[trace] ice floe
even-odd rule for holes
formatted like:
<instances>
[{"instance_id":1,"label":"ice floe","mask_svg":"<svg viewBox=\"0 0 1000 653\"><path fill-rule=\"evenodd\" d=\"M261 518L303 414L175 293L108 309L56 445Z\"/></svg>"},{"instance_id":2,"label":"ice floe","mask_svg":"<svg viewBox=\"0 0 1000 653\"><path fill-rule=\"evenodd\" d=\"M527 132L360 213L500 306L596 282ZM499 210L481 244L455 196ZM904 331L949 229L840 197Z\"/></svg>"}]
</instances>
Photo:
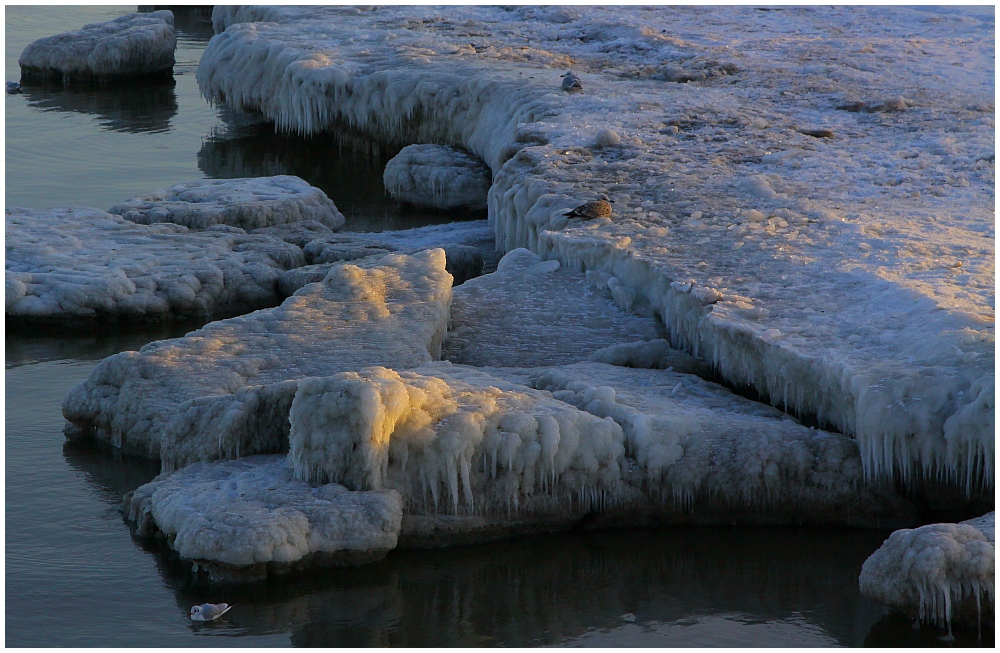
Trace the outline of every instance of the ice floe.
<instances>
[{"instance_id":1,"label":"ice floe","mask_svg":"<svg viewBox=\"0 0 1000 653\"><path fill-rule=\"evenodd\" d=\"M515 249L504 256L494 273L473 279L454 290L449 334L444 344L443 357L453 362L477 366L497 366L526 367L572 363L584 360L599 350L616 344L655 339L662 336L662 327L655 318L631 315L615 305L605 282L600 296L600 288L590 284L584 274L565 269L555 260L545 261L526 249Z\"/></svg>"},{"instance_id":2,"label":"ice floe","mask_svg":"<svg viewBox=\"0 0 1000 653\"><path fill-rule=\"evenodd\" d=\"M393 140L461 146L486 162L494 173L488 208L501 250L526 247L565 266L613 275L620 293L658 313L674 345L709 360L730 383L751 385L771 402L857 437L868 478L943 478L974 493L993 491L993 419L986 391L993 379L993 80L977 71L993 69L993 15L975 8L936 13L905 7L802 7L762 13L751 7L577 7L381 7L376 9L218 6L212 15L217 31L199 65L198 81L206 96L242 108L259 110L283 128L314 133L343 122ZM612 219L567 221L565 211L604 192L616 200ZM571 66L585 90L572 94L559 92L560 75ZM837 109L855 101L892 110L866 112ZM909 54L915 37L928 54L916 60Z\"/></svg>"},{"instance_id":3,"label":"ice floe","mask_svg":"<svg viewBox=\"0 0 1000 653\"><path fill-rule=\"evenodd\" d=\"M341 485L308 483L294 478L286 456L272 454L216 463L196 463L174 473L162 475L128 494L124 501L125 513L141 537L162 533L174 551L215 580L230 578L252 580L296 567L333 565L340 566L367 563L382 557L396 546L402 514L400 496L394 491L353 492Z\"/></svg>"},{"instance_id":4,"label":"ice floe","mask_svg":"<svg viewBox=\"0 0 1000 653\"><path fill-rule=\"evenodd\" d=\"M51 79L63 81L112 80L132 78L149 75L168 75L172 72L176 42L173 14L168 9L147 13L128 14L106 22L86 25L81 29L38 39L27 46L18 59L23 79Z\"/></svg>"},{"instance_id":5,"label":"ice floe","mask_svg":"<svg viewBox=\"0 0 1000 653\"><path fill-rule=\"evenodd\" d=\"M419 206L442 209L460 209L485 210L487 206L487 196L491 183L491 171L480 159L466 152L445 146L428 144L406 146L386 164L383 177L386 190L395 199Z\"/></svg>"},{"instance_id":6,"label":"ice floe","mask_svg":"<svg viewBox=\"0 0 1000 653\"><path fill-rule=\"evenodd\" d=\"M208 179L186 182L131 198L123 203L110 208L108 212L140 224L167 222L183 225L191 229L204 229L219 224L250 230L303 221L316 221L335 231L344 225L344 217L323 191L294 176L280 175L270 177L231 179Z\"/></svg>"},{"instance_id":7,"label":"ice floe","mask_svg":"<svg viewBox=\"0 0 1000 653\"><path fill-rule=\"evenodd\" d=\"M16 322L45 322L80 325L95 321L157 321L247 311L275 304L281 299L277 284L280 272L304 264L301 249L268 236L216 229L193 233L183 226L168 224L143 226L94 209L56 209L34 210L14 208L6 210L5 303L7 319Z\"/></svg>"},{"instance_id":8,"label":"ice floe","mask_svg":"<svg viewBox=\"0 0 1000 653\"><path fill-rule=\"evenodd\" d=\"M63 405L63 415L78 429L120 448L153 458L160 457L166 471L195 462L282 451L287 447L288 413L299 379L382 364L403 370L437 358L446 329L451 292L451 277L445 270L444 252L438 248L409 256L391 254L378 261L367 260L364 268L347 263L333 267L322 282L309 284L277 307L211 323L181 338L154 342L137 351L124 352L103 360L85 381L70 391Z\"/></svg>"},{"instance_id":9,"label":"ice floe","mask_svg":"<svg viewBox=\"0 0 1000 653\"><path fill-rule=\"evenodd\" d=\"M994 621L995 589L995 512L959 524L941 523L896 531L864 563L859 580L861 592L865 597L937 625L950 625L955 621L978 623Z\"/></svg>"}]
</instances>

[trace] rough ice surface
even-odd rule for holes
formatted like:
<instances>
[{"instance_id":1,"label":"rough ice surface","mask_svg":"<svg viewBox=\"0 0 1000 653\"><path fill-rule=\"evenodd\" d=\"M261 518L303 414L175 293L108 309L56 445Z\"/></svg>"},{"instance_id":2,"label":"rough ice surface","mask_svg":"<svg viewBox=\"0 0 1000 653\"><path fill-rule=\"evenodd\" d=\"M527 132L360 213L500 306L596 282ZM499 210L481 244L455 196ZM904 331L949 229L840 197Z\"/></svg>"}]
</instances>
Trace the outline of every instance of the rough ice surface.
<instances>
[{"instance_id":1,"label":"rough ice surface","mask_svg":"<svg viewBox=\"0 0 1000 653\"><path fill-rule=\"evenodd\" d=\"M491 171L480 159L466 152L447 146L428 144L406 146L387 163L383 175L384 185L388 193L397 200L420 206L441 209L460 209L485 210L487 206L487 196L491 183Z\"/></svg>"},{"instance_id":2,"label":"rough ice surface","mask_svg":"<svg viewBox=\"0 0 1000 653\"><path fill-rule=\"evenodd\" d=\"M206 96L243 109L260 110L281 127L310 134L344 122L381 137L462 147L484 160L494 172L488 207L500 249L527 248L568 267L606 274L662 319L672 344L709 360L730 383L751 385L775 404L856 437L868 478L938 477L980 493L993 491L992 385L994 361L994 74L994 16L988 8L790 7L763 13L752 7L449 7L311 8L218 6L212 15L217 31L199 64L198 81ZM567 221L564 211L605 192L615 200L613 220ZM561 74L572 66L585 90L574 94L558 92ZM621 142L596 141L603 130L613 130Z\"/></svg>"},{"instance_id":3,"label":"rough ice surface","mask_svg":"<svg viewBox=\"0 0 1000 653\"><path fill-rule=\"evenodd\" d=\"M220 228L195 233L182 226L169 224L140 225L94 209L55 209L33 210L15 208L6 210L6 249L5 302L7 319L80 325L95 321L155 321L251 310L277 303L281 299L277 283L281 272L304 264L301 249L271 237Z\"/></svg>"},{"instance_id":4,"label":"rough ice surface","mask_svg":"<svg viewBox=\"0 0 1000 653\"><path fill-rule=\"evenodd\" d=\"M336 265L322 282L307 285L277 307L211 323L183 337L151 343L138 351L123 352L103 360L85 381L71 390L63 405L63 415L77 427L118 447L152 458L160 457L165 471L196 462L283 451L287 445L288 413L299 379L382 364L404 369L439 357L441 342L446 331L452 278L445 270L444 252L438 248L409 256L392 254L363 268L352 264Z\"/></svg>"},{"instance_id":5,"label":"rough ice surface","mask_svg":"<svg viewBox=\"0 0 1000 653\"><path fill-rule=\"evenodd\" d=\"M557 260L545 261L526 249L515 249L503 257L494 273L473 279L454 289L449 331L443 350L443 358L453 362L477 366L526 367L572 363L584 360L599 350L615 344L655 339L663 336L662 327L655 318L631 315L615 305L605 283L602 297L581 273L562 268Z\"/></svg>"},{"instance_id":6,"label":"rough ice surface","mask_svg":"<svg viewBox=\"0 0 1000 653\"><path fill-rule=\"evenodd\" d=\"M191 229L204 229L219 224L250 230L303 221L316 221L335 231L344 225L344 217L323 191L294 176L281 175L271 177L228 179L206 179L186 182L132 198L109 209L109 213L120 215L126 219L141 224L168 222L183 225Z\"/></svg>"},{"instance_id":7,"label":"rough ice surface","mask_svg":"<svg viewBox=\"0 0 1000 653\"><path fill-rule=\"evenodd\" d=\"M133 78L147 75L168 74L173 70L176 42L173 15L168 9L147 13L128 14L106 22L86 25L81 29L38 39L27 46L18 58L22 79L55 79L63 81L107 80Z\"/></svg>"},{"instance_id":8,"label":"rough ice surface","mask_svg":"<svg viewBox=\"0 0 1000 653\"><path fill-rule=\"evenodd\" d=\"M194 464L178 471L160 476L126 496L124 506L126 516L136 524L138 535L151 535L158 531L167 536L169 546L181 556L210 572L228 568L256 568L257 575L266 575L268 566L288 567L296 563L310 564L310 556L319 564L355 564L379 559L396 546L402 515L400 496L394 491L353 492L341 485L308 483L293 478L286 455L252 456L233 461Z\"/></svg>"},{"instance_id":9,"label":"rough ice surface","mask_svg":"<svg viewBox=\"0 0 1000 653\"><path fill-rule=\"evenodd\" d=\"M979 518L955 524L942 523L895 531L864 563L859 580L861 592L866 597L938 625L948 625L957 620L974 623L994 619L995 603L995 512Z\"/></svg>"}]
</instances>

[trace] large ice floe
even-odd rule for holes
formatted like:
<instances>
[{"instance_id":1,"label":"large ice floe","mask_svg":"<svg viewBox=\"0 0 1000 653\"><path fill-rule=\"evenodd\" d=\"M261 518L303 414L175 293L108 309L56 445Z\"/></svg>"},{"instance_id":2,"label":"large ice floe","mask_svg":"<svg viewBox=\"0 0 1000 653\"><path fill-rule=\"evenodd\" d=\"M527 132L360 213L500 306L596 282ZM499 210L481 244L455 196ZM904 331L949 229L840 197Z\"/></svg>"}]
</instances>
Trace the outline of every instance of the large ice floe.
<instances>
[{"instance_id":1,"label":"large ice floe","mask_svg":"<svg viewBox=\"0 0 1000 653\"><path fill-rule=\"evenodd\" d=\"M217 33L200 61L197 79L205 96L237 108L259 110L282 128L311 134L344 123L396 141L460 146L486 162L493 174L488 208L500 250L523 247L572 269L604 274L636 307L647 307L662 319L672 344L709 360L729 383L751 386L771 403L855 437L867 478L940 479L976 493L992 492L994 459L993 74L993 15L989 10L886 7L787 7L764 13L752 7L448 7L314 8L217 6L213 14ZM567 219L566 212L602 192L615 201L612 217L594 220ZM582 81L582 93L562 93L560 76L570 67ZM916 38L925 56L911 56Z\"/></svg>"},{"instance_id":2,"label":"large ice floe","mask_svg":"<svg viewBox=\"0 0 1000 653\"><path fill-rule=\"evenodd\" d=\"M868 598L937 625L950 625L955 621L978 623L994 621L995 601L995 512L960 523L939 523L894 532L885 542L863 565L859 581L862 594Z\"/></svg>"},{"instance_id":3,"label":"large ice floe","mask_svg":"<svg viewBox=\"0 0 1000 653\"><path fill-rule=\"evenodd\" d=\"M95 321L156 321L249 311L280 302L278 282L281 272L304 264L301 249L272 237L219 228L193 233L183 226L168 224L140 225L94 209L55 209L33 210L15 208L6 210L5 308L8 321L57 323L78 326Z\"/></svg>"},{"instance_id":4,"label":"large ice floe","mask_svg":"<svg viewBox=\"0 0 1000 653\"><path fill-rule=\"evenodd\" d=\"M209 179L186 182L135 197L111 208L108 212L140 224L167 222L183 225L191 229L204 229L218 224L222 224L249 230L302 221L316 221L335 231L344 225L344 217L323 191L294 176L280 175L271 177L231 179Z\"/></svg>"},{"instance_id":5,"label":"large ice floe","mask_svg":"<svg viewBox=\"0 0 1000 653\"><path fill-rule=\"evenodd\" d=\"M173 13L167 9L147 13L128 14L106 22L90 24L78 30L42 38L32 42L23 50L18 60L23 80L44 80L48 79L64 81L119 80L151 75L170 75L175 61L176 38Z\"/></svg>"},{"instance_id":6,"label":"large ice floe","mask_svg":"<svg viewBox=\"0 0 1000 653\"><path fill-rule=\"evenodd\" d=\"M368 258L362 267L348 263L333 267L323 281L306 285L279 306L212 323L181 338L154 342L137 351L124 352L101 361L87 380L72 389L63 404L63 414L77 428L117 447L151 458L160 457L165 471L197 462L284 451L287 446L288 413L299 379L378 365L404 369L438 358L447 326L452 277L445 270L444 252L437 248L408 256L391 254L374 261Z\"/></svg>"},{"instance_id":7,"label":"large ice floe","mask_svg":"<svg viewBox=\"0 0 1000 653\"><path fill-rule=\"evenodd\" d=\"M491 171L480 159L460 150L440 145L427 144L406 146L386 164L383 177L386 190L395 199L419 206L443 209L460 209L485 210L487 206L487 195L491 185Z\"/></svg>"}]
</instances>

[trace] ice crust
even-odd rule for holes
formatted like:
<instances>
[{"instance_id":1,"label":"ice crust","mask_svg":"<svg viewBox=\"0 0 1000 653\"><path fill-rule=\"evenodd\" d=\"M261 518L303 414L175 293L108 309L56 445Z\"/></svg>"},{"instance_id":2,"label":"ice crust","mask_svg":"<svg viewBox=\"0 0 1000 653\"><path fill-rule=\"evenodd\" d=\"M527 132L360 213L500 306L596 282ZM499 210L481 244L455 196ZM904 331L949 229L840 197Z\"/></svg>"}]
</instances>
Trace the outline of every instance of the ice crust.
<instances>
[{"instance_id":1,"label":"ice crust","mask_svg":"<svg viewBox=\"0 0 1000 653\"><path fill-rule=\"evenodd\" d=\"M72 389L63 404L63 415L74 425L117 447L151 458L160 457L165 472L195 462L285 451L289 428L288 413L300 379L381 364L404 369L438 358L446 329L451 292L451 277L445 270L444 252L438 248L409 256L392 254L361 267L347 263L333 267L322 282L309 284L275 308L212 323L181 338L153 342L140 350L120 353L103 360L85 381Z\"/></svg>"},{"instance_id":2,"label":"ice crust","mask_svg":"<svg viewBox=\"0 0 1000 653\"><path fill-rule=\"evenodd\" d=\"M863 565L859 581L861 591L864 596L909 614L917 615L920 620L950 626L953 621L981 622L984 616L990 621L994 620L995 600L995 512L957 524L942 523L895 531Z\"/></svg>"},{"instance_id":3,"label":"ice crust","mask_svg":"<svg viewBox=\"0 0 1000 653\"><path fill-rule=\"evenodd\" d=\"M111 208L108 212L140 224L169 222L200 230L219 224L250 230L303 221L316 221L335 231L344 225L344 217L323 191L294 176L281 175L272 177L229 179L206 179L182 183L135 197Z\"/></svg>"},{"instance_id":4,"label":"ice crust","mask_svg":"<svg viewBox=\"0 0 1000 653\"><path fill-rule=\"evenodd\" d=\"M172 11L160 10L149 13L128 14L106 22L86 25L81 29L38 39L24 49L18 60L23 78L57 79L63 81L73 81L125 79L171 72L175 61L176 36Z\"/></svg>"},{"instance_id":5,"label":"ice crust","mask_svg":"<svg viewBox=\"0 0 1000 653\"><path fill-rule=\"evenodd\" d=\"M581 273L565 269L555 260L545 261L526 249L515 249L502 258L495 272L469 281L454 290L449 331L443 350L443 358L453 362L476 366L528 367L565 364L584 360L599 350L617 344L655 339L663 335L662 327L655 318L630 315L614 304L605 284L603 298Z\"/></svg>"},{"instance_id":6,"label":"ice crust","mask_svg":"<svg viewBox=\"0 0 1000 653\"><path fill-rule=\"evenodd\" d=\"M937 11L899 7L801 7L761 13L750 7L453 7L322 8L218 6L212 15L217 31L200 63L197 80L206 96L238 108L260 110L283 128L312 134L342 122L394 140L461 146L487 162L494 175L488 206L500 250L524 247L571 268L608 274L638 310L649 309L663 319L672 344L710 361L727 380L755 387L773 403L857 437L867 477L939 477L978 493L993 489L993 295L993 76L976 72L993 69L993 13L972 8ZM615 199L612 220L568 221L563 213L602 192ZM560 76L571 64L586 90L575 94L560 93ZM927 55L915 60L909 53L915 37ZM596 141L602 130L613 130L621 142ZM834 138L808 136L809 129L829 128ZM838 110L862 105L882 108L871 112Z\"/></svg>"},{"instance_id":7,"label":"ice crust","mask_svg":"<svg viewBox=\"0 0 1000 653\"><path fill-rule=\"evenodd\" d=\"M13 208L6 210L5 308L8 320L62 323L78 326L95 321L151 321L208 316L221 313L252 310L280 302L277 282L281 272L304 264L301 249L271 237L217 228L195 233L180 225L139 225L97 210L68 208L36 210Z\"/></svg>"},{"instance_id":8,"label":"ice crust","mask_svg":"<svg viewBox=\"0 0 1000 653\"><path fill-rule=\"evenodd\" d=\"M167 536L170 547L186 560L242 568L272 564L288 565L318 554L364 554L359 558L341 557L340 562L368 562L381 557L396 546L402 515L402 506L398 493L391 491L353 492L338 484L313 484L293 479L286 455L248 457L232 461L193 464L177 472L162 475L126 496L124 504L126 517L135 522L139 535L150 535L158 531Z\"/></svg>"},{"instance_id":9,"label":"ice crust","mask_svg":"<svg viewBox=\"0 0 1000 653\"><path fill-rule=\"evenodd\" d=\"M419 206L448 210L465 208L475 210L485 210L487 206L487 196L491 183L491 171L482 161L466 152L451 147L429 144L406 146L386 164L383 177L386 190L395 199Z\"/></svg>"}]
</instances>

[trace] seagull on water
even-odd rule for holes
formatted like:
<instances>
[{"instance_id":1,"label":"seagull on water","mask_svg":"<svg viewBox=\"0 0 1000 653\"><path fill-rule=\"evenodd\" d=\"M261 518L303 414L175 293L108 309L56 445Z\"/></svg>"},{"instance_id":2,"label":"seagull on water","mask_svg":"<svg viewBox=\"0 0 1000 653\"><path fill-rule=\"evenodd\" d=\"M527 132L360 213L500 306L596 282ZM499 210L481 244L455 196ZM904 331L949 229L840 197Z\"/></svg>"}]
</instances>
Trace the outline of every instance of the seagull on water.
<instances>
[{"instance_id":1,"label":"seagull on water","mask_svg":"<svg viewBox=\"0 0 1000 653\"><path fill-rule=\"evenodd\" d=\"M6 84L6 94L16 94L21 92L21 86L18 82L8 81Z\"/></svg>"},{"instance_id":2,"label":"seagull on water","mask_svg":"<svg viewBox=\"0 0 1000 653\"><path fill-rule=\"evenodd\" d=\"M588 219L605 218L610 217L612 213L611 200L607 195L602 193L597 200L587 202L573 209L564 215L568 218L579 218Z\"/></svg>"},{"instance_id":3,"label":"seagull on water","mask_svg":"<svg viewBox=\"0 0 1000 653\"><path fill-rule=\"evenodd\" d=\"M206 603L204 604L192 606L190 610L190 618L194 621L212 621L220 617L229 610L232 606L226 603L214 604Z\"/></svg>"},{"instance_id":4,"label":"seagull on water","mask_svg":"<svg viewBox=\"0 0 1000 653\"><path fill-rule=\"evenodd\" d=\"M579 92L583 90L582 82L580 78L575 75L572 71L566 71L568 72L560 76L563 78L561 87L563 91L570 92Z\"/></svg>"}]
</instances>

